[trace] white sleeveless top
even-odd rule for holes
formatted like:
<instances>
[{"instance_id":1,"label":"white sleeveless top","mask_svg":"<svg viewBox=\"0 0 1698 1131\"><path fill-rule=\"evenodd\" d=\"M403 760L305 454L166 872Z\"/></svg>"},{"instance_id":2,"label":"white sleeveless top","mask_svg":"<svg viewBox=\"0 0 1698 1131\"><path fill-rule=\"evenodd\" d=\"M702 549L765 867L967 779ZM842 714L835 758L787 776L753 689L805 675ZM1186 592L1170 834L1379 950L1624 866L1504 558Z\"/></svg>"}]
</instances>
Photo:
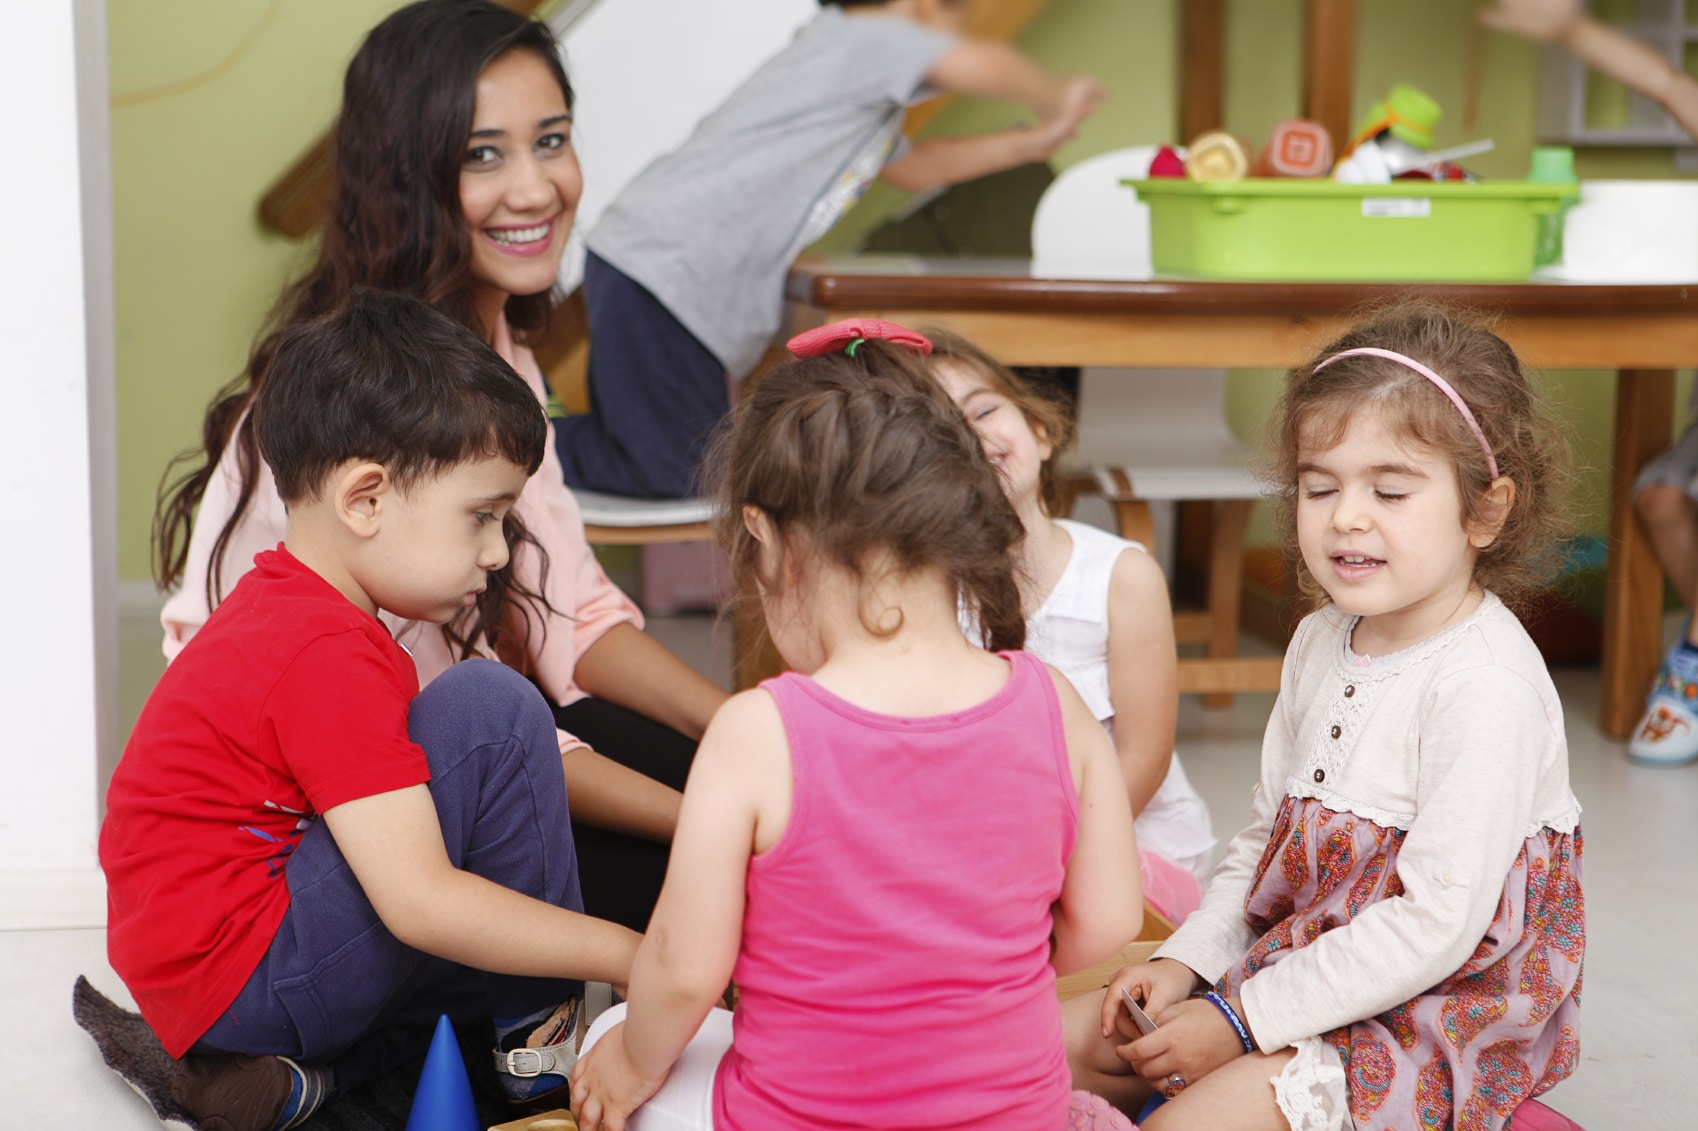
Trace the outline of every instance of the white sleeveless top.
<instances>
[{"instance_id":1,"label":"white sleeveless top","mask_svg":"<svg viewBox=\"0 0 1698 1131\"><path fill-rule=\"evenodd\" d=\"M1064 571L1041 606L1028 618L1025 648L1066 675L1094 715L1112 735L1114 711L1110 693L1107 656L1109 587L1115 562L1128 548L1146 552L1144 546L1074 520L1056 519L1072 540L1072 551ZM1206 804L1188 780L1176 752L1158 790L1135 820L1139 845L1194 873L1202 883L1208 878L1216 842Z\"/></svg>"}]
</instances>

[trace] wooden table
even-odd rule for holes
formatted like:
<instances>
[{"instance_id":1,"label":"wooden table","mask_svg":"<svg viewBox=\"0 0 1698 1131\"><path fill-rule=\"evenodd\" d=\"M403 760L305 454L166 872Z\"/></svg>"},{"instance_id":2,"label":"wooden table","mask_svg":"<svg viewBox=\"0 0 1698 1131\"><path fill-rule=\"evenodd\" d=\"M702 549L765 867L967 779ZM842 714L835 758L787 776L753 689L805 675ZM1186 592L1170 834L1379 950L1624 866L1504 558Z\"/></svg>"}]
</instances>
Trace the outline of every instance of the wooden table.
<instances>
[{"instance_id":1,"label":"wooden table","mask_svg":"<svg viewBox=\"0 0 1698 1131\"><path fill-rule=\"evenodd\" d=\"M883 317L908 324L945 323L1012 365L1288 368L1299 363L1352 322L1350 311L1403 296L1428 298L1493 316L1499 333L1534 367L1611 369L1618 372L1606 577L1600 726L1609 737L1624 738L1635 723L1659 661L1663 578L1651 545L1631 506L1632 478L1645 461L1670 442L1675 368L1698 364L1698 285L1468 284L1247 283L1173 279L1135 282L1034 279L1023 261L872 257L800 260L786 286L792 333L828 320L858 316Z\"/></svg>"}]
</instances>

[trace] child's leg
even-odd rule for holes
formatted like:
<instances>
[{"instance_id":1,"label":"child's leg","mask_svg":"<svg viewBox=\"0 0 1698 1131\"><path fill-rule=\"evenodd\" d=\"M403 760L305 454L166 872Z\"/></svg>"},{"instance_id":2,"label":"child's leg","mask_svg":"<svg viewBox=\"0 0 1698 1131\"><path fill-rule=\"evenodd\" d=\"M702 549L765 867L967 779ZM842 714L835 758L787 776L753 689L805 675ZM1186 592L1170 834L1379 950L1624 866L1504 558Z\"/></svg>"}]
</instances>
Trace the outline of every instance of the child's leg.
<instances>
[{"instance_id":1,"label":"child's leg","mask_svg":"<svg viewBox=\"0 0 1698 1131\"><path fill-rule=\"evenodd\" d=\"M1698 506L1693 493L1698 487L1698 425L1690 426L1675 445L1651 461L1641 472L1635 484L1635 504L1667 577L1691 613L1698 598ZM1646 711L1633 732L1628 755L1637 762L1656 765L1678 765L1698 758L1698 618L1689 615L1683 636L1667 652L1647 701Z\"/></svg>"},{"instance_id":2,"label":"child's leg","mask_svg":"<svg viewBox=\"0 0 1698 1131\"><path fill-rule=\"evenodd\" d=\"M224 1017L207 1033L196 1049L284 1056L334 1067L336 1092L346 1091L426 1051L436 1015L523 1017L547 1010L581 991L581 982L478 974L405 946L384 928L321 820L304 833L286 868L291 904L264 960ZM430 757L432 795L453 864L567 909L581 909L561 768L550 710L533 686L499 663L477 660L456 665L426 688L412 703L408 730Z\"/></svg>"},{"instance_id":3,"label":"child's leg","mask_svg":"<svg viewBox=\"0 0 1698 1131\"><path fill-rule=\"evenodd\" d=\"M1278 1076L1295 1053L1289 1050L1270 1055L1253 1053L1238 1057L1191 1084L1172 1099L1165 1102L1140 1124L1141 1131L1187 1131L1198 1128L1213 1128L1228 1131L1289 1131L1290 1124L1278 1106L1271 1080Z\"/></svg>"},{"instance_id":4,"label":"child's leg","mask_svg":"<svg viewBox=\"0 0 1698 1131\"><path fill-rule=\"evenodd\" d=\"M1648 462L1637 474L1634 486L1634 504L1651 537L1659 562L1680 598L1689 610L1698 605L1698 427L1698 425L1698 421L1688 426L1675 443Z\"/></svg>"},{"instance_id":5,"label":"child's leg","mask_svg":"<svg viewBox=\"0 0 1698 1131\"><path fill-rule=\"evenodd\" d=\"M1104 1040L1099 1027L1104 991L1098 990L1062 1002L1064 1036L1073 1088L1102 1096L1122 1111L1135 1115L1154 1092L1151 1086L1139 1076L1115 1052L1116 1041Z\"/></svg>"},{"instance_id":6,"label":"child's leg","mask_svg":"<svg viewBox=\"0 0 1698 1131\"><path fill-rule=\"evenodd\" d=\"M1141 846L1138 856L1143 895L1148 904L1169 921L1178 925L1200 906L1203 889L1194 874L1155 852Z\"/></svg>"},{"instance_id":7,"label":"child's leg","mask_svg":"<svg viewBox=\"0 0 1698 1131\"><path fill-rule=\"evenodd\" d=\"M632 1113L627 1125L628 1131L713 1131L714 1084L719 1064L732 1044L732 1015L727 1009L712 1009L676 1062L663 1085L649 1101ZM625 1019L627 1003L619 1003L602 1014L585 1037L583 1048L584 1055L614 1026Z\"/></svg>"},{"instance_id":8,"label":"child's leg","mask_svg":"<svg viewBox=\"0 0 1698 1131\"><path fill-rule=\"evenodd\" d=\"M589 382L591 413L554 420L556 446L567 485L633 496L679 498L701 490L697 478L707 436L730 408L725 366L647 290L592 253L587 257L584 286L590 337Z\"/></svg>"},{"instance_id":9,"label":"child's leg","mask_svg":"<svg viewBox=\"0 0 1698 1131\"><path fill-rule=\"evenodd\" d=\"M1672 484L1653 484L1645 487L1635 496L1635 505L1651 538L1657 557L1674 589L1688 609L1693 608L1698 597L1698 507L1683 488Z\"/></svg>"}]
</instances>

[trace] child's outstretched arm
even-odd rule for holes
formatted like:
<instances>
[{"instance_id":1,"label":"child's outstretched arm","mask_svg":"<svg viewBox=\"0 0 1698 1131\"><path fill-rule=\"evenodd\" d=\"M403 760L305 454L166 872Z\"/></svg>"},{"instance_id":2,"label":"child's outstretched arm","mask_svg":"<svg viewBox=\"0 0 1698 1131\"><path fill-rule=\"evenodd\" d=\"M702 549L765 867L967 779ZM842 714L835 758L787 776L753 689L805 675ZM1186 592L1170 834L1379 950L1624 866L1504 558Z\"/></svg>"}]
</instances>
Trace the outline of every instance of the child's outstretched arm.
<instances>
[{"instance_id":1,"label":"child's outstretched arm","mask_svg":"<svg viewBox=\"0 0 1698 1131\"><path fill-rule=\"evenodd\" d=\"M926 84L935 90L1012 101L1029 107L1038 117L1036 125L974 136L926 139L913 143L902 157L886 166L880 176L899 190L914 191L955 183L1031 162L1048 160L1104 98L1102 86L1090 75L1059 76L1050 74L1017 49L1006 44L964 39L945 52L926 76Z\"/></svg>"},{"instance_id":2,"label":"child's outstretched arm","mask_svg":"<svg viewBox=\"0 0 1698 1131\"><path fill-rule=\"evenodd\" d=\"M791 771L782 720L769 693L757 690L732 697L711 723L694 761L661 895L632 969L627 1020L612 1029L575 1065L571 1105L585 1131L601 1127L619 1131L629 1113L653 1095L730 981L740 946L748 865L752 853L768 846L787 820L791 794Z\"/></svg>"},{"instance_id":3,"label":"child's outstretched arm","mask_svg":"<svg viewBox=\"0 0 1698 1131\"><path fill-rule=\"evenodd\" d=\"M1484 26L1541 42L1561 46L1594 70L1659 103L1694 139L1698 139L1698 81L1649 45L1591 20L1581 9L1579 0L1498 0L1494 5L1481 9L1478 18Z\"/></svg>"},{"instance_id":4,"label":"child's outstretched arm","mask_svg":"<svg viewBox=\"0 0 1698 1131\"><path fill-rule=\"evenodd\" d=\"M345 802L326 810L322 816L337 845L385 927L407 946L475 968L497 973L626 983L640 936L625 927L554 906L454 866L447 855L434 802L426 785L418 785Z\"/></svg>"},{"instance_id":5,"label":"child's outstretched arm","mask_svg":"<svg viewBox=\"0 0 1698 1131\"><path fill-rule=\"evenodd\" d=\"M1131 548L1120 553L1111 575L1109 597L1108 671L1110 696L1115 715L1114 742L1133 814L1141 812L1159 788L1172 762L1177 712L1177 656L1167 584L1159 565L1149 554Z\"/></svg>"},{"instance_id":6,"label":"child's outstretched arm","mask_svg":"<svg viewBox=\"0 0 1698 1131\"><path fill-rule=\"evenodd\" d=\"M1067 744L1080 804L1076 843L1066 869L1061 895L1053 910L1054 944L1051 961L1057 972L1064 975L1104 960L1136 936L1142 925L1142 897L1130 808L1126 802L1124 781L1105 732L1064 676L1050 668L1058 693Z\"/></svg>"}]
</instances>

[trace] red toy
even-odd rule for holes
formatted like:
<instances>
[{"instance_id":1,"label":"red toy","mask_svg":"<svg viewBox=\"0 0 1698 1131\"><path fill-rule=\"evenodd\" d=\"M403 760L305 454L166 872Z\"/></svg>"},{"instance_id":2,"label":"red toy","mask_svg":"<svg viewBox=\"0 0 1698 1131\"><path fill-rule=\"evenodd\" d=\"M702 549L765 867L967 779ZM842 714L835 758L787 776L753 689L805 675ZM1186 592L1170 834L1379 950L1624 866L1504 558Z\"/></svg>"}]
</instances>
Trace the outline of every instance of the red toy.
<instances>
[{"instance_id":1,"label":"red toy","mask_svg":"<svg viewBox=\"0 0 1698 1131\"><path fill-rule=\"evenodd\" d=\"M1172 146L1162 146L1152 160L1148 174L1149 178L1185 178L1185 163Z\"/></svg>"}]
</instances>

